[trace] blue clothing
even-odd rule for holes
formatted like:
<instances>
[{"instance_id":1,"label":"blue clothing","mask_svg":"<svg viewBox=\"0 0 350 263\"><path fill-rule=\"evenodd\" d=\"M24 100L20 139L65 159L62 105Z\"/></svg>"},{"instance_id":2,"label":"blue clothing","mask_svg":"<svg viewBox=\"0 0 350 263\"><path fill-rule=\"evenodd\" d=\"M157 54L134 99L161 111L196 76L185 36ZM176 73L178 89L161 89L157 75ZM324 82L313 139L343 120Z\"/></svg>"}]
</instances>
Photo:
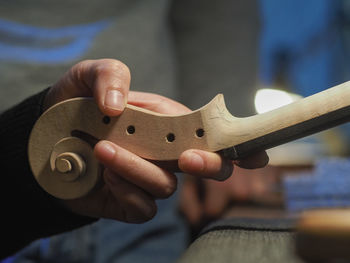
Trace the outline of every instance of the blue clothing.
<instances>
[{"instance_id":1,"label":"blue clothing","mask_svg":"<svg viewBox=\"0 0 350 263\"><path fill-rule=\"evenodd\" d=\"M95 223L70 232L51 237L38 240L33 243L12 257L2 262L5 263L54 262L77 263L87 263L91 262L106 263L116 262L121 263L132 263L136 262L151 263L157 263L172 262L176 261L183 252L186 245L187 235L185 223L176 211L177 203L177 197L175 195L169 199L158 201L158 213L154 219L144 224L128 224L110 220L102 219Z\"/></svg>"}]
</instances>

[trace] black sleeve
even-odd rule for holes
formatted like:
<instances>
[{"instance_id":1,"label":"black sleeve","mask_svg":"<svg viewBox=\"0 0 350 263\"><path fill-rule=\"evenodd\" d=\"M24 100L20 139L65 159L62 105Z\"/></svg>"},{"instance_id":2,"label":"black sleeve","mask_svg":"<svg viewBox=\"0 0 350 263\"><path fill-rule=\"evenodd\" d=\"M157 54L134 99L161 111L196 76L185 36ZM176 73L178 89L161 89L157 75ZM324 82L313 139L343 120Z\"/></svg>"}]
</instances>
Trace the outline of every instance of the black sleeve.
<instances>
[{"instance_id":1,"label":"black sleeve","mask_svg":"<svg viewBox=\"0 0 350 263\"><path fill-rule=\"evenodd\" d=\"M31 172L27 156L27 148L29 136L32 128L35 122L42 113L42 104L47 91L47 90L31 97L14 107L4 112L0 116L0 170L1 178L0 193L1 215L0 238L2 246L0 254L0 259L12 254L32 241L39 238L71 230L97 220L90 218L81 216L74 214L63 207L59 203L55 198L43 191L34 178Z\"/></svg>"}]
</instances>

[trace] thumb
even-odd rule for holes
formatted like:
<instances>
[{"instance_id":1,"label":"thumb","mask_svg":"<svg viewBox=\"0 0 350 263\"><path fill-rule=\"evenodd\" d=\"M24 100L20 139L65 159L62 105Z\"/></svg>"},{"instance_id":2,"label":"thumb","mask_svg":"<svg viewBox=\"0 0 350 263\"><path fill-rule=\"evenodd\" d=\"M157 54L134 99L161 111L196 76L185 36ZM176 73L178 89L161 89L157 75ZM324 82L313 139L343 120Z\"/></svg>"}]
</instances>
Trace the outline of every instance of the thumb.
<instances>
[{"instance_id":1,"label":"thumb","mask_svg":"<svg viewBox=\"0 0 350 263\"><path fill-rule=\"evenodd\" d=\"M111 116L119 115L125 108L130 85L130 72L127 66L118 60L110 59L101 59L99 60L85 60L75 65L53 86L48 95L52 97L49 100L51 105L60 101L71 98L83 96L93 96L101 112L106 115Z\"/></svg>"}]
</instances>

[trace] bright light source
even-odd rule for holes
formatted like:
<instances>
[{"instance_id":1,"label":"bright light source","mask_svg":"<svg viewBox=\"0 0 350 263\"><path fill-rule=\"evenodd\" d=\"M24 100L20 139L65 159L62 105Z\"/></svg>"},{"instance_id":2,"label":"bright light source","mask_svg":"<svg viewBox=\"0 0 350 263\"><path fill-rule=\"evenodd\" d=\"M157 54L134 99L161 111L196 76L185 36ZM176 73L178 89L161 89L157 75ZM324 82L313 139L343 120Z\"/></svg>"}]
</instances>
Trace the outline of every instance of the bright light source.
<instances>
[{"instance_id":1,"label":"bright light source","mask_svg":"<svg viewBox=\"0 0 350 263\"><path fill-rule=\"evenodd\" d=\"M270 111L283 106L291 103L302 98L302 97L296 94L292 94L281 90L271 89L262 89L258 90L255 96L255 108L258 114Z\"/></svg>"}]
</instances>

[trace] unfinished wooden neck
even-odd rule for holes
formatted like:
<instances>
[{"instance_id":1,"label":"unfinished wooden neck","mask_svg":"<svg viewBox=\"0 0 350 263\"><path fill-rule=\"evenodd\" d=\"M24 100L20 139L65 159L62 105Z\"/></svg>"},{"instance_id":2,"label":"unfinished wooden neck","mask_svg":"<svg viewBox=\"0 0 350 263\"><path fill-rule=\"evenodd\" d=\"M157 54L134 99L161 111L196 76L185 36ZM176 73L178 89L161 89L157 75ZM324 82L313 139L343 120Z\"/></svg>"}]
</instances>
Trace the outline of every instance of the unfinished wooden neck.
<instances>
[{"instance_id":1,"label":"unfinished wooden neck","mask_svg":"<svg viewBox=\"0 0 350 263\"><path fill-rule=\"evenodd\" d=\"M219 144L233 145L234 147L224 151L233 159L242 158L254 152L271 148L299 138L307 136L318 132L344 123L350 120L350 81L342 84L272 111L246 118L232 120L232 125L224 129L220 127L220 130L225 132Z\"/></svg>"},{"instance_id":2,"label":"unfinished wooden neck","mask_svg":"<svg viewBox=\"0 0 350 263\"><path fill-rule=\"evenodd\" d=\"M75 198L77 195L61 194L63 192L71 192L67 187L68 180L71 185L78 184L84 174L91 172L96 174L98 164L91 165L85 161L91 159L91 153L85 153L90 146L90 152L97 141L103 139L111 141L146 159L160 161L176 160L182 152L188 149L200 149L215 152L220 152L232 159L239 159L260 150L264 150L301 137L332 127L350 120L350 83L347 82L317 94L272 111L266 113L245 118L236 118L227 111L222 95L218 95L208 104L202 108L189 114L178 116L171 116L154 113L131 105L127 106L125 110L120 116L111 118L101 114L97 106L91 98L76 98L62 102L52 107L41 116L35 125L30 136L29 151L29 159L33 173L40 184L49 192L56 196L64 198ZM76 163L73 167L80 167L78 174L70 177L66 167L71 162ZM61 179L60 174L65 174L66 178L61 185L56 181L50 182L52 178ZM88 182L93 186L98 180L96 176ZM47 178L46 174L56 173L56 177ZM80 157L73 158L77 152ZM84 189L84 195L89 191Z\"/></svg>"}]
</instances>

